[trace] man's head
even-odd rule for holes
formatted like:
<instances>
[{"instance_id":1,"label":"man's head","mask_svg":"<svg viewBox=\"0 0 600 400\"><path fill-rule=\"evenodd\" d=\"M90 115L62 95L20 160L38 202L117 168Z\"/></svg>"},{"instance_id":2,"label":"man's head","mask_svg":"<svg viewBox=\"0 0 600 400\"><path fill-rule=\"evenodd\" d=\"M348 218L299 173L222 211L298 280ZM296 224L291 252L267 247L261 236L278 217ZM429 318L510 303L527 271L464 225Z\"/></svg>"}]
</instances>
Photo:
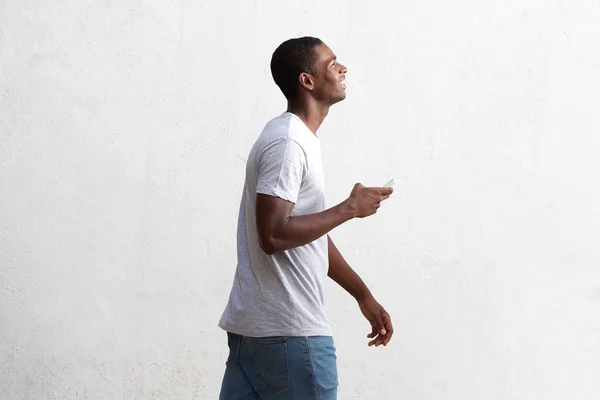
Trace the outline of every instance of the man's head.
<instances>
[{"instance_id":1,"label":"man's head","mask_svg":"<svg viewBox=\"0 0 600 400\"><path fill-rule=\"evenodd\" d=\"M282 91L285 97L290 101L297 100L301 93L307 93L316 100L331 105L343 100L346 96L345 89L345 75L347 68L337 62L335 54L320 39L311 37L302 37L285 41L274 52L271 61L271 70L273 78Z\"/></svg>"}]
</instances>

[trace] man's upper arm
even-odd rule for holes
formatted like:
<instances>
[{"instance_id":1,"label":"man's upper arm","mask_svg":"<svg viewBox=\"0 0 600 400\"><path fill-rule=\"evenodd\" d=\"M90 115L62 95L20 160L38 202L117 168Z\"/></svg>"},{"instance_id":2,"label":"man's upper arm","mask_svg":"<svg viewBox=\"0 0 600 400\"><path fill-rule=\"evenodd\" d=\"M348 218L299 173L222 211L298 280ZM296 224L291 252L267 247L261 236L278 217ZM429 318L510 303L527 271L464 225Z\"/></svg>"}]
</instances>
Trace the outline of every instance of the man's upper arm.
<instances>
[{"instance_id":1,"label":"man's upper arm","mask_svg":"<svg viewBox=\"0 0 600 400\"><path fill-rule=\"evenodd\" d=\"M262 194L258 193L256 201L256 223L259 239L259 243L262 250L268 254L272 254L274 251L272 244L272 239L276 236L276 232L279 227L284 224L286 219L290 217L294 204L290 202L274 196Z\"/></svg>"},{"instance_id":2,"label":"man's upper arm","mask_svg":"<svg viewBox=\"0 0 600 400\"><path fill-rule=\"evenodd\" d=\"M275 196L295 204L303 181L308 170L306 155L302 147L295 141L289 138L280 138L266 146L257 159L258 168L257 193Z\"/></svg>"},{"instance_id":3,"label":"man's upper arm","mask_svg":"<svg viewBox=\"0 0 600 400\"><path fill-rule=\"evenodd\" d=\"M295 203L298 197L303 180L307 172L307 165L306 156L301 146L293 140L288 138L282 138L269 144L258 157L258 173L256 207L256 223L261 247L268 255L273 253L272 240L276 235L278 227L281 227L290 216Z\"/></svg>"}]
</instances>

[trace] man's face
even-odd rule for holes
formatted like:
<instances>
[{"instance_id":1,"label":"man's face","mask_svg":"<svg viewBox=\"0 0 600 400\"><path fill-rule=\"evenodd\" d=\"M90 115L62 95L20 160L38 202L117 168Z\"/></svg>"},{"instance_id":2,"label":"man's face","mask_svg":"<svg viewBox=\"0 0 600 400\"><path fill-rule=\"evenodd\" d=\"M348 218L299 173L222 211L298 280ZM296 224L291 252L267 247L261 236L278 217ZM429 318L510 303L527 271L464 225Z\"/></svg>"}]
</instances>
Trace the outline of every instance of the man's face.
<instances>
[{"instance_id":1,"label":"man's face","mask_svg":"<svg viewBox=\"0 0 600 400\"><path fill-rule=\"evenodd\" d=\"M346 98L346 90L345 75L347 71L346 67L338 62L336 57L332 50L325 44L319 44L314 49L316 56L316 72L314 76L314 94L316 99L332 105Z\"/></svg>"}]
</instances>

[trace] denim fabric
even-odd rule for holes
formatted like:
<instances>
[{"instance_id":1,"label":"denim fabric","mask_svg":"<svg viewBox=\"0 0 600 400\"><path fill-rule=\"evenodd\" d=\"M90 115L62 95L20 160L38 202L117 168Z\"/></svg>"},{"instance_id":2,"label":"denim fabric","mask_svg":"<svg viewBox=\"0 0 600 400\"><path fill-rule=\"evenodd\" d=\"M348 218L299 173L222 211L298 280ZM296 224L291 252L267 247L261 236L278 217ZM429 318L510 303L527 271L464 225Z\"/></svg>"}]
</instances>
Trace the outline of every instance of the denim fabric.
<instances>
[{"instance_id":1,"label":"denim fabric","mask_svg":"<svg viewBox=\"0 0 600 400\"><path fill-rule=\"evenodd\" d=\"M335 349L332 336L320 336L298 337L294 336L255 338L228 333L229 354L220 394L220 400L336 400L338 381Z\"/></svg>"}]
</instances>

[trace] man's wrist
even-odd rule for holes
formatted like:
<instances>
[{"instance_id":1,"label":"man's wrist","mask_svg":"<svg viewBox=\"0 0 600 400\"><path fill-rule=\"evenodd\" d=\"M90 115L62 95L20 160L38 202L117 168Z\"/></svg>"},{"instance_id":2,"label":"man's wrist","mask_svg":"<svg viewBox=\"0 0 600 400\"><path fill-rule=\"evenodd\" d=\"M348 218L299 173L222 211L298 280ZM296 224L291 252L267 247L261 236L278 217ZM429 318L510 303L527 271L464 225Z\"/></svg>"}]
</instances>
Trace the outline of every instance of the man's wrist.
<instances>
[{"instance_id":1,"label":"man's wrist","mask_svg":"<svg viewBox=\"0 0 600 400\"><path fill-rule=\"evenodd\" d=\"M355 210L350 199L347 199L338 205L339 209L340 212L343 217L344 221L347 221L356 217Z\"/></svg>"}]
</instances>

